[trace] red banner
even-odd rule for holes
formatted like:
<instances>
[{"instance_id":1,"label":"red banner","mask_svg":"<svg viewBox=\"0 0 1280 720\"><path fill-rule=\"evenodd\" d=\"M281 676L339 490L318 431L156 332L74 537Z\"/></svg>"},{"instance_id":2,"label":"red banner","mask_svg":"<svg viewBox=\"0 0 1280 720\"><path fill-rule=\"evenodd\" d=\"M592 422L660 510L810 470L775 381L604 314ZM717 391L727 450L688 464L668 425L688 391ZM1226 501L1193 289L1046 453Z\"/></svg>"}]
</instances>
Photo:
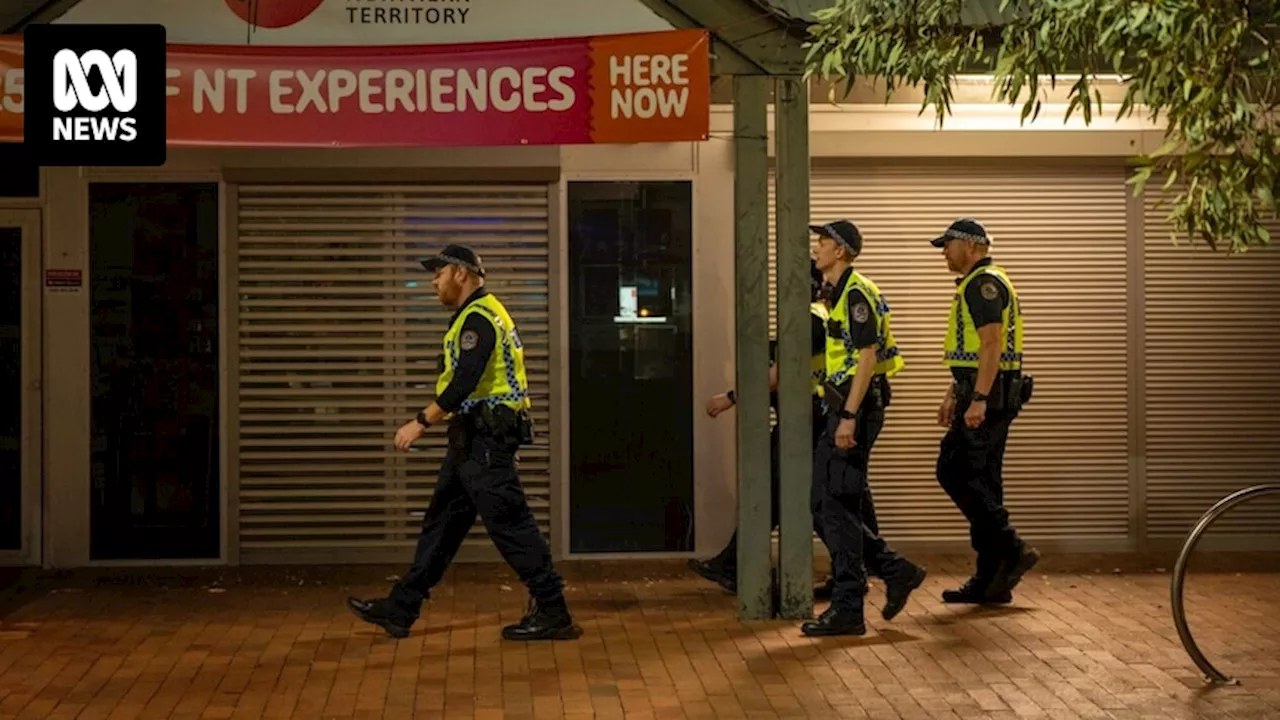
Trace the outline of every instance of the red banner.
<instances>
[{"instance_id":1,"label":"red banner","mask_svg":"<svg viewBox=\"0 0 1280 720\"><path fill-rule=\"evenodd\" d=\"M168 141L171 146L307 146L311 147L428 146L483 146L696 141L708 137L710 75L707 33L701 29L663 32L461 45L371 47L275 47L170 45L168 51ZM23 48L21 39L0 38L0 141L20 141L23 134Z\"/></svg>"}]
</instances>

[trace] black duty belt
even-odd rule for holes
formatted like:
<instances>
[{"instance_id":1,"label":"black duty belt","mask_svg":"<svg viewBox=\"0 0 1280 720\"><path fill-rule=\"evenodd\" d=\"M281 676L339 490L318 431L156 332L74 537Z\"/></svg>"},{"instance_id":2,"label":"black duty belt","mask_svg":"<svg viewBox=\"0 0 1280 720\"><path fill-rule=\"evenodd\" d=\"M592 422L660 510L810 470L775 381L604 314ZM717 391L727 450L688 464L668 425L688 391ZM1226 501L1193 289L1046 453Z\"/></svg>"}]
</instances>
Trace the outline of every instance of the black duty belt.
<instances>
[{"instance_id":1,"label":"black duty belt","mask_svg":"<svg viewBox=\"0 0 1280 720\"><path fill-rule=\"evenodd\" d=\"M1017 410L1028 403L1032 397L1034 386L1034 377L1019 371L999 371L988 395L987 402L989 408ZM964 374L954 381L954 396L958 405L968 405L975 391L976 372Z\"/></svg>"},{"instance_id":2,"label":"black duty belt","mask_svg":"<svg viewBox=\"0 0 1280 720\"><path fill-rule=\"evenodd\" d=\"M532 420L527 411L517 411L505 405L488 406L483 404L476 406L465 412L456 414L451 420L449 426L449 436L451 444L456 441L464 444L472 435L479 434L516 441L523 445L531 444L534 440L534 430Z\"/></svg>"},{"instance_id":3,"label":"black duty belt","mask_svg":"<svg viewBox=\"0 0 1280 720\"><path fill-rule=\"evenodd\" d=\"M878 374L873 377L858 413L885 409L891 404L892 394L890 385L887 378L883 375ZM829 382L824 384L824 392L823 401L827 412L834 412L844 407L849 393L852 388L853 378L838 387Z\"/></svg>"}]
</instances>

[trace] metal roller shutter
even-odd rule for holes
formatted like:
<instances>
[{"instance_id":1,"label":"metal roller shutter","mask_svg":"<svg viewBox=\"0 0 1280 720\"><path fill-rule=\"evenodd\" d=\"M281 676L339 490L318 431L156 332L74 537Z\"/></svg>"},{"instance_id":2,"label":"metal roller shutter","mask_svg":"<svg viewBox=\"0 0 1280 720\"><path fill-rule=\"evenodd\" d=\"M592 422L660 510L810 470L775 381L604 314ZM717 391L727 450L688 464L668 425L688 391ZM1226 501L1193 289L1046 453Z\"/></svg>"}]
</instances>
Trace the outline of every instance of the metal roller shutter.
<instances>
[{"instance_id":1,"label":"metal roller shutter","mask_svg":"<svg viewBox=\"0 0 1280 720\"><path fill-rule=\"evenodd\" d=\"M522 449L520 470L543 534L549 533L548 240L548 194L546 185L245 185L238 186L239 368L239 544L243 562L268 561L290 552L323 550L336 561L375 556L371 549L412 549L446 446L443 432L429 432L407 456L392 448L393 432L434 396L437 360L451 312L439 305L429 277L417 262L452 241L470 245L480 253L488 271L487 286L500 296L517 321L525 347L540 444ZM478 522L466 544L483 541L483 528Z\"/></svg>"},{"instance_id":2,"label":"metal roller shutter","mask_svg":"<svg viewBox=\"0 0 1280 720\"><path fill-rule=\"evenodd\" d=\"M1155 207L1161 183L1154 180L1145 207L1145 421L1148 534L1153 537L1185 537L1199 517L1224 495L1255 484L1277 482L1280 457L1277 429L1280 424L1280 378L1275 369L1280 352L1280 294L1275 293L1280 270L1280 247L1271 246L1228 257L1221 251L1214 253L1200 242L1172 241L1167 206ZM1211 535L1273 534L1280 525L1280 501L1264 497L1235 509L1216 523ZM1270 225L1273 238L1280 238L1280 222Z\"/></svg>"},{"instance_id":3,"label":"metal roller shutter","mask_svg":"<svg viewBox=\"0 0 1280 720\"><path fill-rule=\"evenodd\" d=\"M995 238L993 257L1010 270L1025 310L1027 370L1037 378L1035 399L1014 425L1006 458L1006 499L1016 526L1031 538L1124 539L1129 531L1126 286L1126 193L1122 168L961 164L884 164L861 162L855 167L814 167L811 176L811 214L815 223L846 217L860 225L866 244L858 268L879 283L894 311L894 326L908 366L894 381L894 403L872 457L871 480L882 525L889 540L968 541L966 524L934 479L937 450L943 431L933 419L950 377L940 361L947 312L955 286L939 251L927 244L953 220L966 215L981 219Z\"/></svg>"}]
</instances>

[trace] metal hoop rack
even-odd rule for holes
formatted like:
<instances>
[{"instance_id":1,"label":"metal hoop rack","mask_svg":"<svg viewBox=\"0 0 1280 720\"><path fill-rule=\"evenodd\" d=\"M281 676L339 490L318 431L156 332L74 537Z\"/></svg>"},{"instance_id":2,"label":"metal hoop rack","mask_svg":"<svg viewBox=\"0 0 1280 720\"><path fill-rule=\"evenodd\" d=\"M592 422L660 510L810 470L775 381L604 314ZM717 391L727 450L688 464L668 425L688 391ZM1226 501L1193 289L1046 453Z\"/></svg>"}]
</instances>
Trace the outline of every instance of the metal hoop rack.
<instances>
[{"instance_id":1,"label":"metal hoop rack","mask_svg":"<svg viewBox=\"0 0 1280 720\"><path fill-rule=\"evenodd\" d=\"M1174 621L1183 647L1204 675L1207 682L1220 685L1238 685L1239 681L1226 675L1217 669L1202 653L1191 634L1186 618L1183 597L1188 560L1204 533L1227 511L1253 498L1280 493L1280 485L1269 484L1250 487L1228 495L1218 502L1203 515L1188 535L1175 565L1171 587L1171 607Z\"/></svg>"}]
</instances>

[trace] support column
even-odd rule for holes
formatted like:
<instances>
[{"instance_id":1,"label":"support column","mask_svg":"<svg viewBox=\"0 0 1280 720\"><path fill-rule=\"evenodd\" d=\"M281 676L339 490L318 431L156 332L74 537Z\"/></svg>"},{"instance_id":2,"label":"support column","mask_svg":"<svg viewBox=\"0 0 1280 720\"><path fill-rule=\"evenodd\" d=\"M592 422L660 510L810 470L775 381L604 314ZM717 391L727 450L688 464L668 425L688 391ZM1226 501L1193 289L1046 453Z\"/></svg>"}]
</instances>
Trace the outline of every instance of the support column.
<instances>
[{"instance_id":1,"label":"support column","mask_svg":"<svg viewBox=\"0 0 1280 720\"><path fill-rule=\"evenodd\" d=\"M734 93L735 311L738 508L738 559L737 590L740 618L745 621L772 618L774 611L772 586L770 448L769 437L768 277L767 216L768 186L767 149L767 76L734 76Z\"/></svg>"},{"instance_id":2,"label":"support column","mask_svg":"<svg viewBox=\"0 0 1280 720\"><path fill-rule=\"evenodd\" d=\"M798 619L813 617L813 524L810 502L813 460L810 370L811 345L809 249L810 193L807 84L800 76L777 77L775 95L776 131L776 178L775 182L778 345L778 407L780 470L780 527L779 560L780 612L783 618Z\"/></svg>"}]
</instances>

